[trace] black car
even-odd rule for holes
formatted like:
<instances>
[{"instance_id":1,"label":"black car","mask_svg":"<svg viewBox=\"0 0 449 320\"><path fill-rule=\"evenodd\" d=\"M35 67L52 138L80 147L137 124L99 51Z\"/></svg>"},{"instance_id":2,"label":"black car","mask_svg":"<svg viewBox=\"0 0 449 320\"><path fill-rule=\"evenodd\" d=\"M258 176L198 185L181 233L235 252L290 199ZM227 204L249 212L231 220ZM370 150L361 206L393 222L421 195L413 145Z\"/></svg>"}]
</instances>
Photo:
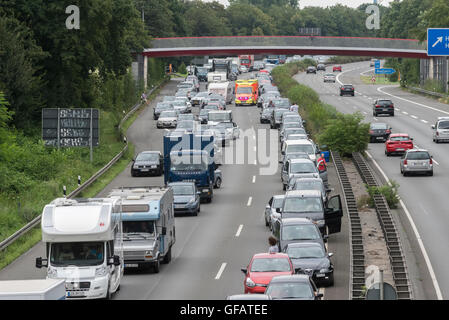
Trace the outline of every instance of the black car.
<instances>
[{"instance_id":1,"label":"black car","mask_svg":"<svg viewBox=\"0 0 449 320\"><path fill-rule=\"evenodd\" d=\"M349 95L354 96L355 92L354 86L351 84L345 84L340 87L340 96L347 95Z\"/></svg>"},{"instance_id":2,"label":"black car","mask_svg":"<svg viewBox=\"0 0 449 320\"><path fill-rule=\"evenodd\" d=\"M173 110L174 108L172 104L172 102L158 102L156 106L153 111L153 119L156 120L159 118L160 114L162 111Z\"/></svg>"},{"instance_id":3,"label":"black car","mask_svg":"<svg viewBox=\"0 0 449 320\"><path fill-rule=\"evenodd\" d=\"M375 101L373 105L373 116L377 116L379 114L388 114L392 116L394 116L394 104L391 100L387 99L379 99Z\"/></svg>"},{"instance_id":4,"label":"black car","mask_svg":"<svg viewBox=\"0 0 449 320\"><path fill-rule=\"evenodd\" d=\"M274 276L271 280L264 294L271 297L271 299L276 300L280 299L285 300L321 300L323 294L318 292L318 290L314 282L309 276L301 274L297 274L291 275Z\"/></svg>"},{"instance_id":5,"label":"black car","mask_svg":"<svg viewBox=\"0 0 449 320\"><path fill-rule=\"evenodd\" d=\"M323 64L318 64L317 67L317 71L326 71L326 66Z\"/></svg>"},{"instance_id":6,"label":"black car","mask_svg":"<svg viewBox=\"0 0 449 320\"><path fill-rule=\"evenodd\" d=\"M135 177L139 175L155 175L159 176L163 174L163 157L160 151L144 151L139 153L132 163L131 170L131 176Z\"/></svg>"},{"instance_id":7,"label":"black car","mask_svg":"<svg viewBox=\"0 0 449 320\"><path fill-rule=\"evenodd\" d=\"M312 73L316 74L317 70L316 67L312 66L309 66L306 71L307 74Z\"/></svg>"},{"instance_id":8,"label":"black car","mask_svg":"<svg viewBox=\"0 0 449 320\"><path fill-rule=\"evenodd\" d=\"M200 211L200 192L197 188L194 182L174 182L167 185L173 189L174 205L174 214L189 214L197 216Z\"/></svg>"},{"instance_id":9,"label":"black car","mask_svg":"<svg viewBox=\"0 0 449 320\"><path fill-rule=\"evenodd\" d=\"M265 108L261 111L260 116L260 123L270 123L271 118L273 114L274 108L268 107L270 108Z\"/></svg>"},{"instance_id":10,"label":"black car","mask_svg":"<svg viewBox=\"0 0 449 320\"><path fill-rule=\"evenodd\" d=\"M333 286L334 282L334 267L330 259L333 254L331 253L326 253L325 247L318 243L309 243L292 243L288 245L285 250L291 260L294 267L297 273L305 274L311 277L314 282L318 285Z\"/></svg>"},{"instance_id":11,"label":"black car","mask_svg":"<svg viewBox=\"0 0 449 320\"><path fill-rule=\"evenodd\" d=\"M370 126L370 132L369 130L370 138L370 142L378 142L376 141L384 142L386 141L391 133L392 128L388 126L389 125L385 123L381 123L377 122L378 123L371 123Z\"/></svg>"}]
</instances>

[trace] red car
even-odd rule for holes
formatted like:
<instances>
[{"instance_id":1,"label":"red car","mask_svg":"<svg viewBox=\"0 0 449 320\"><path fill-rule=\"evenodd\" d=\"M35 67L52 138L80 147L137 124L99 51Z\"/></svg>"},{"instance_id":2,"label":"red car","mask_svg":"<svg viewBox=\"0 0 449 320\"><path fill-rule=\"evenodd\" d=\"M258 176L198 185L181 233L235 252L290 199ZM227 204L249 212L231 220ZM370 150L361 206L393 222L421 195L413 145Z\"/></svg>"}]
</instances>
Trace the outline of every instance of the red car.
<instances>
[{"instance_id":1,"label":"red car","mask_svg":"<svg viewBox=\"0 0 449 320\"><path fill-rule=\"evenodd\" d=\"M413 138L410 138L408 134L404 133L393 133L395 134L390 134L390 135L388 139L385 143L385 153L388 157L389 156L394 153L405 153L405 151L409 149L413 149Z\"/></svg>"},{"instance_id":2,"label":"red car","mask_svg":"<svg viewBox=\"0 0 449 320\"><path fill-rule=\"evenodd\" d=\"M295 270L291 261L288 255L284 253L260 253L254 255L247 267L240 270L245 274L244 285L244 293L264 293L269 283L274 276L295 274Z\"/></svg>"},{"instance_id":3,"label":"red car","mask_svg":"<svg viewBox=\"0 0 449 320\"><path fill-rule=\"evenodd\" d=\"M342 66L333 66L333 72L340 71L338 72L342 72Z\"/></svg>"}]
</instances>

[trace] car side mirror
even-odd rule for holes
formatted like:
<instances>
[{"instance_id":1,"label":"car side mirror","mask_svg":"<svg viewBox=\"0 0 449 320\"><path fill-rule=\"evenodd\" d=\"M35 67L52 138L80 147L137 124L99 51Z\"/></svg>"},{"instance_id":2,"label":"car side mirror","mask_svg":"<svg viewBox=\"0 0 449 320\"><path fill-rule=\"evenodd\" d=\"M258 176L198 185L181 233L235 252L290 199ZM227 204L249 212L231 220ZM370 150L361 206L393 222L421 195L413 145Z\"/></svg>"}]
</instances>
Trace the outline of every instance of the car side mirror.
<instances>
[{"instance_id":1,"label":"car side mirror","mask_svg":"<svg viewBox=\"0 0 449 320\"><path fill-rule=\"evenodd\" d=\"M295 269L295 274L299 274L300 273L302 269L300 268L295 268L294 271Z\"/></svg>"},{"instance_id":2,"label":"car side mirror","mask_svg":"<svg viewBox=\"0 0 449 320\"><path fill-rule=\"evenodd\" d=\"M241 268L241 270L246 276L247 272L247 269L245 268Z\"/></svg>"},{"instance_id":3,"label":"car side mirror","mask_svg":"<svg viewBox=\"0 0 449 320\"><path fill-rule=\"evenodd\" d=\"M200 195L201 195L201 192L200 191L196 191L198 192L195 194Z\"/></svg>"},{"instance_id":4,"label":"car side mirror","mask_svg":"<svg viewBox=\"0 0 449 320\"><path fill-rule=\"evenodd\" d=\"M434 129L435 129L435 125L432 125L431 128Z\"/></svg>"},{"instance_id":5,"label":"car side mirror","mask_svg":"<svg viewBox=\"0 0 449 320\"><path fill-rule=\"evenodd\" d=\"M279 163L282 164L283 162L284 161L280 160Z\"/></svg>"},{"instance_id":6,"label":"car side mirror","mask_svg":"<svg viewBox=\"0 0 449 320\"><path fill-rule=\"evenodd\" d=\"M333 256L334 254L333 253L329 253L328 256L329 258Z\"/></svg>"},{"instance_id":7,"label":"car side mirror","mask_svg":"<svg viewBox=\"0 0 449 320\"><path fill-rule=\"evenodd\" d=\"M327 241L329 237L328 235L323 235L323 238L324 242L328 242Z\"/></svg>"},{"instance_id":8,"label":"car side mirror","mask_svg":"<svg viewBox=\"0 0 449 320\"><path fill-rule=\"evenodd\" d=\"M323 296L323 294L321 293L319 293L317 294L316 295L317 298L322 298Z\"/></svg>"},{"instance_id":9,"label":"car side mirror","mask_svg":"<svg viewBox=\"0 0 449 320\"><path fill-rule=\"evenodd\" d=\"M107 265L111 265L118 266L120 265L120 257L118 255L114 255L113 257L108 258L108 262Z\"/></svg>"},{"instance_id":10,"label":"car side mirror","mask_svg":"<svg viewBox=\"0 0 449 320\"><path fill-rule=\"evenodd\" d=\"M413 141L415 139L411 138L409 139Z\"/></svg>"},{"instance_id":11,"label":"car side mirror","mask_svg":"<svg viewBox=\"0 0 449 320\"><path fill-rule=\"evenodd\" d=\"M36 265L35 263L36 268L48 267L48 259L42 259L42 257L38 257L40 258L36 258ZM46 263L43 263L44 262Z\"/></svg>"},{"instance_id":12,"label":"car side mirror","mask_svg":"<svg viewBox=\"0 0 449 320\"><path fill-rule=\"evenodd\" d=\"M281 208L276 208L276 212L279 213L281 213Z\"/></svg>"},{"instance_id":13,"label":"car side mirror","mask_svg":"<svg viewBox=\"0 0 449 320\"><path fill-rule=\"evenodd\" d=\"M266 209L270 209L271 208L270 205L266 205Z\"/></svg>"},{"instance_id":14,"label":"car side mirror","mask_svg":"<svg viewBox=\"0 0 449 320\"><path fill-rule=\"evenodd\" d=\"M326 189L326 193L328 194L333 190L330 189Z\"/></svg>"}]
</instances>

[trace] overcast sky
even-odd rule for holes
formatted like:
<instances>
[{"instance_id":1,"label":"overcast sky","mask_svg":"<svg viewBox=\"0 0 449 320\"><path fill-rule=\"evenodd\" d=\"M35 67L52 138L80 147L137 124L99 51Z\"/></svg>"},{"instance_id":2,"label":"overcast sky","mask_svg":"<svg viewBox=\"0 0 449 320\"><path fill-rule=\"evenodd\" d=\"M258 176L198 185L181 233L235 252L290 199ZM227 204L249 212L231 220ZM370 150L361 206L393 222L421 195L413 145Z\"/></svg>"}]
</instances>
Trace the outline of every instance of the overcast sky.
<instances>
[{"instance_id":1,"label":"overcast sky","mask_svg":"<svg viewBox=\"0 0 449 320\"><path fill-rule=\"evenodd\" d=\"M350 7L357 7L361 4L366 3L372 3L375 1L373 0L299 0L300 6L300 8L303 8L307 6L316 6L325 7L334 5L339 3ZM394 0L378 0L378 3L383 3L381 4L386 5L393 1ZM228 0L219 0L217 1L225 5L229 4ZM203 0L203 1L207 2L211 2L214 0Z\"/></svg>"}]
</instances>

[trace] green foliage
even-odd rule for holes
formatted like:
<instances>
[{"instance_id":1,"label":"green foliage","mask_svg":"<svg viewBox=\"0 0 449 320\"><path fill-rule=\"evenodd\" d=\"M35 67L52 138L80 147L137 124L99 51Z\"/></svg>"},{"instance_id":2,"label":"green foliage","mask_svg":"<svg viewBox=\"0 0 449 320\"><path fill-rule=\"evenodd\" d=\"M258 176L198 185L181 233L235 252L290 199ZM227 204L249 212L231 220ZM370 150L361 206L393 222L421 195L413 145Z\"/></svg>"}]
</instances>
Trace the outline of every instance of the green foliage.
<instances>
[{"instance_id":1,"label":"green foliage","mask_svg":"<svg viewBox=\"0 0 449 320\"><path fill-rule=\"evenodd\" d=\"M396 209L399 202L398 190L399 186L399 184L398 183L394 181L390 181L391 185L385 185L378 187L371 187L367 185L365 185L366 188L371 198L369 202L370 207L374 207L374 200L373 196L377 194L380 194L384 196L387 201L388 205L391 209Z\"/></svg>"},{"instance_id":2,"label":"green foliage","mask_svg":"<svg viewBox=\"0 0 449 320\"><path fill-rule=\"evenodd\" d=\"M178 72L182 74L186 74L187 72L186 66L183 61L179 67Z\"/></svg>"},{"instance_id":3,"label":"green foliage","mask_svg":"<svg viewBox=\"0 0 449 320\"><path fill-rule=\"evenodd\" d=\"M362 123L363 115L358 112L354 114L342 114L338 113L336 119L331 119L327 121L327 124L318 137L319 143L328 146L330 150L339 151L343 156L350 155L354 152L360 152L366 150L369 142L369 123Z\"/></svg>"}]
</instances>

